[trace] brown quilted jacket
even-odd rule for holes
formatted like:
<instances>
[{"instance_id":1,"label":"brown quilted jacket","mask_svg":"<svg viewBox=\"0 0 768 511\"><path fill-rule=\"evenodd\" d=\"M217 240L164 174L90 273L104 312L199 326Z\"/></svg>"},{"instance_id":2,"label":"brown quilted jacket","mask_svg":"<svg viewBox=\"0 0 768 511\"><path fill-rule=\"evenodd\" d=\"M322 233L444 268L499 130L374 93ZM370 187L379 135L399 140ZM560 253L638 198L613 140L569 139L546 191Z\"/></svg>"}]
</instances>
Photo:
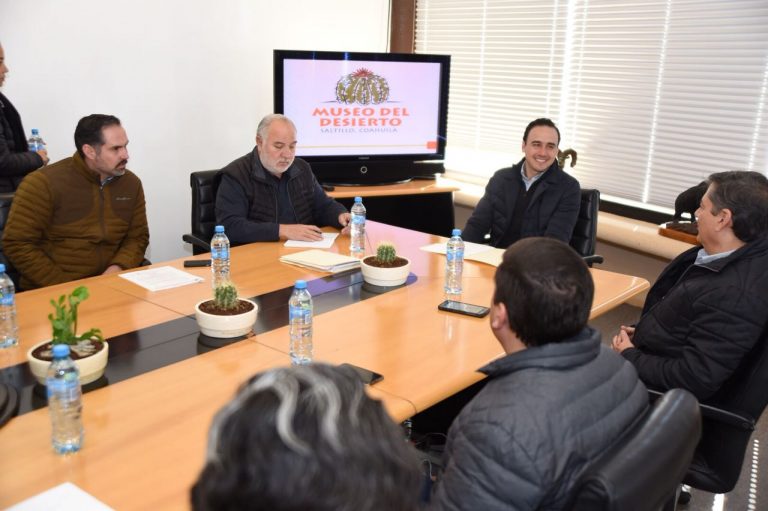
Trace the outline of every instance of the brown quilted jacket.
<instances>
[{"instance_id":1,"label":"brown quilted jacket","mask_svg":"<svg viewBox=\"0 0 768 511\"><path fill-rule=\"evenodd\" d=\"M101 185L99 175L89 169L77 153L73 156L29 174L23 181L16 192L3 237L3 245L6 255L22 276L20 284L23 289L36 288L101 274L109 266L115 264L125 269L136 267L142 262L149 238L143 189L139 178L130 171Z\"/></svg>"}]
</instances>

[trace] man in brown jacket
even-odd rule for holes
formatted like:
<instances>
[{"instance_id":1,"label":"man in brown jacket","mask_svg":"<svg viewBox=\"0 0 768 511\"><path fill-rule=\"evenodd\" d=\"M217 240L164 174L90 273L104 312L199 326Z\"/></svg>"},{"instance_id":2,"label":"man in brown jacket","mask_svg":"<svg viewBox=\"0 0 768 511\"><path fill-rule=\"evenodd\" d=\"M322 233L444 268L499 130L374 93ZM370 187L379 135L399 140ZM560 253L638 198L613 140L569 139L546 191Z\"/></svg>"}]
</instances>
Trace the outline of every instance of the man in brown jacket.
<instances>
[{"instance_id":1,"label":"man in brown jacket","mask_svg":"<svg viewBox=\"0 0 768 511\"><path fill-rule=\"evenodd\" d=\"M126 168L128 160L128 138L118 118L110 115L94 114L80 119L74 135L77 152L72 156L29 174L20 185L16 193L3 237L4 252L21 275L21 288L30 289L102 274L112 273L141 265L149 239L143 190L140 179Z\"/></svg>"}]
</instances>

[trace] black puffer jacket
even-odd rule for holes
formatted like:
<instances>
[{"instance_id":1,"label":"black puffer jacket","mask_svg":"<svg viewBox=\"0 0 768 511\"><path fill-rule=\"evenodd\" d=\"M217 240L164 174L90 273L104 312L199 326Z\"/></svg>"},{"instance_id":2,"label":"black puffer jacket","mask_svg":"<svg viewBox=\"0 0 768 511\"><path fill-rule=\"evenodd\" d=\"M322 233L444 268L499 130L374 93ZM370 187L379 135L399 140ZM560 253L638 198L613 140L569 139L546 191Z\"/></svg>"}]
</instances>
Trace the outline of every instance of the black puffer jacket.
<instances>
[{"instance_id":1,"label":"black puffer jacket","mask_svg":"<svg viewBox=\"0 0 768 511\"><path fill-rule=\"evenodd\" d=\"M482 369L490 378L486 386L461 412L450 428L445 455L445 472L435 491L430 505L432 509L463 510L561 510L567 503L574 485L585 466L619 438L625 430L648 406L647 392L631 365L601 345L599 333L587 327L581 334L564 342L529 348L493 362Z\"/></svg>"},{"instance_id":2,"label":"black puffer jacket","mask_svg":"<svg viewBox=\"0 0 768 511\"><path fill-rule=\"evenodd\" d=\"M278 210L278 183L262 165L258 153L258 149L254 148L252 152L235 160L222 169L221 181L217 191L215 210L217 223L223 225L231 242L236 244L260 241L276 241L279 237ZM287 179L288 192L297 223L315 225L319 227L327 226L340 227L338 216L346 210L343 205L329 197L318 183L309 164L297 157L280 179Z\"/></svg>"},{"instance_id":3,"label":"black puffer jacket","mask_svg":"<svg viewBox=\"0 0 768 511\"><path fill-rule=\"evenodd\" d=\"M41 156L34 152L29 152L20 117L15 108L5 96L0 93L0 192L14 192L25 175L44 165Z\"/></svg>"},{"instance_id":4,"label":"black puffer jacket","mask_svg":"<svg viewBox=\"0 0 768 511\"><path fill-rule=\"evenodd\" d=\"M673 260L662 273L650 291L633 338L634 347L626 350L621 354L635 365L642 380L650 386L662 390L679 387L689 390L701 401L711 397L736 370L746 354L750 352L768 325L768 239L759 239L745 245L729 256L701 266L693 266L699 247L690 249Z\"/></svg>"},{"instance_id":5,"label":"black puffer jacket","mask_svg":"<svg viewBox=\"0 0 768 511\"><path fill-rule=\"evenodd\" d=\"M519 238L535 236L547 236L569 243L578 217L580 205L580 187L577 180L560 169L556 160L541 178L525 211ZM466 241L484 243L486 234L490 233L490 245L503 248L500 244L510 226L519 192L525 186L522 180L521 171L524 159L517 164L497 171L489 181L484 195L478 203L462 234L462 238Z\"/></svg>"}]
</instances>

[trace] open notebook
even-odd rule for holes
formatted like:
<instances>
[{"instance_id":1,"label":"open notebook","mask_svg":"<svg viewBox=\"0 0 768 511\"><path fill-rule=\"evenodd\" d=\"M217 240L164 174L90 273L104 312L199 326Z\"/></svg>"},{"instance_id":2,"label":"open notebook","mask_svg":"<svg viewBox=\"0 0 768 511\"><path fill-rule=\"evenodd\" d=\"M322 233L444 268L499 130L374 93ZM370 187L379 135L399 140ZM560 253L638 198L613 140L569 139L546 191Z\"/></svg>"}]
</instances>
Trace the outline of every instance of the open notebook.
<instances>
[{"instance_id":1,"label":"open notebook","mask_svg":"<svg viewBox=\"0 0 768 511\"><path fill-rule=\"evenodd\" d=\"M337 273L359 267L360 263L359 259L353 257L317 249L312 249L280 257L281 262L313 269L326 272Z\"/></svg>"}]
</instances>

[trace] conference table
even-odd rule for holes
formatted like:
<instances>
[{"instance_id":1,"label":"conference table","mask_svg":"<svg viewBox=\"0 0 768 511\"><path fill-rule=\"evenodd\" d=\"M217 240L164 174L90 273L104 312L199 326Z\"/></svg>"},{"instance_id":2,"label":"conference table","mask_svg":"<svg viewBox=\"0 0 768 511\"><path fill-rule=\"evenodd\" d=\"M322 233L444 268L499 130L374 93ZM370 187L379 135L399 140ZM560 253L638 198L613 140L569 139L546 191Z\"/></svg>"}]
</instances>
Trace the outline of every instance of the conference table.
<instances>
[{"instance_id":1,"label":"conference table","mask_svg":"<svg viewBox=\"0 0 768 511\"><path fill-rule=\"evenodd\" d=\"M291 364L288 354L287 299L295 279L307 279L315 302L314 335L314 361L336 364L347 362L383 374L383 380L367 389L370 396L381 401L394 421L402 421L483 378L477 369L504 354L485 320L437 310L437 305L443 300L444 256L419 249L447 239L371 221L367 223L367 253L381 241L392 241L412 263L407 284L385 292L363 283L358 270L333 275L279 262L279 256L298 251L278 243L256 243L231 249L231 275L242 297L255 297L260 309L254 335L216 349L201 348L193 317L195 303L211 298L210 268L182 268L185 258L153 265L179 268L201 277L204 282L153 293L113 274L17 294L20 346L0 351L0 369L11 379L23 379L26 351L32 345L50 337L49 300L85 284L92 296L80 305L80 330L99 326L110 341L110 368L115 365L123 375L83 395L84 446L80 452L65 456L55 455L50 445L50 425L46 406L21 413L0 429L0 508L5 508L68 480L113 509L189 509L188 492L203 465L209 425L216 411L232 397L240 384L258 371ZM650 286L645 279L594 269L595 292L592 318L617 306ZM493 291L494 266L465 260L462 301L487 306ZM330 251L348 254L349 237L339 235ZM190 258L204 260L207 254Z\"/></svg>"}]
</instances>

